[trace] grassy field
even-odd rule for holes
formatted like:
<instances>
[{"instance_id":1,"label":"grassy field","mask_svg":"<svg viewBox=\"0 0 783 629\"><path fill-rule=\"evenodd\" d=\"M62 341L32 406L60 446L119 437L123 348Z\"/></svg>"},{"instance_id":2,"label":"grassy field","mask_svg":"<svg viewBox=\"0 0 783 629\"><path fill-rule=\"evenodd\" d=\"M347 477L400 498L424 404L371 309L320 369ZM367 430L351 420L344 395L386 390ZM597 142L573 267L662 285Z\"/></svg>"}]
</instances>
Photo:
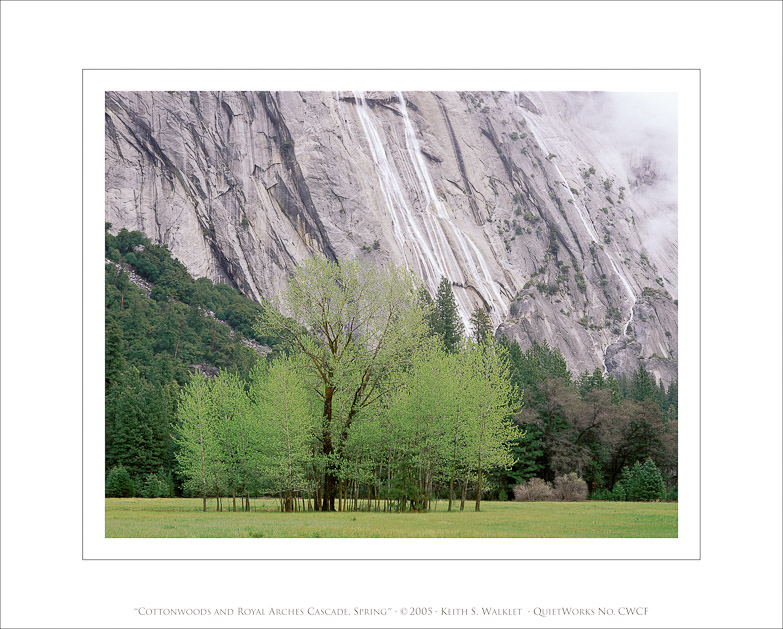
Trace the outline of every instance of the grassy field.
<instances>
[{"instance_id":1,"label":"grassy field","mask_svg":"<svg viewBox=\"0 0 783 629\"><path fill-rule=\"evenodd\" d=\"M198 538L268 537L403 538L501 538L522 537L545 538L629 537L644 538L677 537L677 503L634 503L600 502L563 503L553 502L482 502L482 512L476 514L471 503L464 512L446 512L446 503L440 502L436 511L421 513L389 513L359 512L313 513L305 512L279 513L276 501L253 500L254 512L202 512L200 499L115 499L105 500L105 537ZM207 507L215 509L213 500Z\"/></svg>"}]
</instances>

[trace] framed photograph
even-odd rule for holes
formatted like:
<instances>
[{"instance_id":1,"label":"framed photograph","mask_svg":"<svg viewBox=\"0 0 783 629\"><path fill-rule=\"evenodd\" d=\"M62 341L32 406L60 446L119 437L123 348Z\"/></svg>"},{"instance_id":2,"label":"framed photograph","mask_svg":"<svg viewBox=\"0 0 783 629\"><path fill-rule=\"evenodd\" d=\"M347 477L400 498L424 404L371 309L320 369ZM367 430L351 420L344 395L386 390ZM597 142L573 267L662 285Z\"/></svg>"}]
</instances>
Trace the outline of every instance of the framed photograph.
<instances>
[{"instance_id":1,"label":"framed photograph","mask_svg":"<svg viewBox=\"0 0 783 629\"><path fill-rule=\"evenodd\" d=\"M698 71L579 71L235 72L87 71L84 102L104 109L84 146L104 184L101 219L85 225L104 230L100 266L105 330L104 414L86 422L87 451L105 491L85 529L87 555L125 547L140 558L145 538L168 539L151 557L219 556L197 538L254 538L254 557L495 558L618 558L698 556L698 344L680 343L680 282L698 296ZM684 319L698 337L698 299L684 299ZM216 89L229 78L271 89ZM106 89L127 81L148 90ZM679 430L680 397L690 420ZM472 538L455 552L454 538Z\"/></svg>"}]
</instances>

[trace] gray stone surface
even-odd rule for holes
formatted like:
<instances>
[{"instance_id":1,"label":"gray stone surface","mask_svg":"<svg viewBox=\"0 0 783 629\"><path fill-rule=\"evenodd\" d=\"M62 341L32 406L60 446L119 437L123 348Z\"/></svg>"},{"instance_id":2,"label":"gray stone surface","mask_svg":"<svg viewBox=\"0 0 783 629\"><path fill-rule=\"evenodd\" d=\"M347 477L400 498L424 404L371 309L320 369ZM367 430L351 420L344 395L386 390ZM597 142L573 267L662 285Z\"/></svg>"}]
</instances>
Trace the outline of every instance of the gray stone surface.
<instances>
[{"instance_id":1,"label":"gray stone surface","mask_svg":"<svg viewBox=\"0 0 783 629\"><path fill-rule=\"evenodd\" d=\"M677 341L677 208L668 171L644 151L631 152L611 133L585 122L585 113L603 105L601 94L468 92L379 92L111 92L106 94L106 219L116 231L124 226L168 246L193 274L233 284L253 299L275 295L299 260L320 253L337 260L359 257L405 264L421 275L433 294L442 274L451 279L464 319L476 304L486 305L497 329L526 346L538 338L560 348L573 372L605 366L617 375L644 364L667 382L676 377ZM659 290L661 295L643 295L644 288Z\"/></svg>"}]
</instances>

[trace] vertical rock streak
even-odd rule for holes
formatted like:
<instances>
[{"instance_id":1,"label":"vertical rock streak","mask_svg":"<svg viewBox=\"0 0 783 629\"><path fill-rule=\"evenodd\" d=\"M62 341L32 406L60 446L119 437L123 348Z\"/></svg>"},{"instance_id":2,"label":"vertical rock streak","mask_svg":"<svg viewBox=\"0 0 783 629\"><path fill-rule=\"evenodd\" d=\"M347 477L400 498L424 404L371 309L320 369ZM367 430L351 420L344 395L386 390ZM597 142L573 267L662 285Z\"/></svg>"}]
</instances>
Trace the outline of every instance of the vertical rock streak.
<instances>
[{"instance_id":1,"label":"vertical rock streak","mask_svg":"<svg viewBox=\"0 0 783 629\"><path fill-rule=\"evenodd\" d=\"M362 92L354 92L358 116L367 141L386 205L393 217L394 233L398 245L403 252L406 264L410 267L406 251L410 246L418 272L434 295L441 277L466 285L469 276L463 271L437 218L432 216L429 210L435 195L430 179L429 188L421 169L423 165L416 162L423 159L419 150L415 150L409 137L413 132L406 110L406 143L413 171L419 181L420 196L428 200L427 205L417 213L413 211L406 199L396 173L391 164L379 132L372 119L372 114ZM462 319L467 329L469 325L470 303L459 290L455 295ZM443 209L443 218L449 219ZM405 228L405 234L400 228L400 224ZM435 211L441 211L435 205Z\"/></svg>"},{"instance_id":2,"label":"vertical rock streak","mask_svg":"<svg viewBox=\"0 0 783 629\"><path fill-rule=\"evenodd\" d=\"M605 254L613 271L620 281L624 288L628 296L630 303L628 319L625 321L623 329L623 336L627 336L628 328L633 320L634 316L634 309L637 299L630 283L620 269L612 255L603 248ZM596 245L600 245L596 232L591 222L586 219L587 212L586 208L582 208L572 192L567 180L563 175L557 164L553 162L552 163L556 170L568 193L573 205L576 209L586 231L592 240ZM538 144L545 153L550 154L549 150L546 146L537 132L534 120L529 120L529 127ZM612 343L608 343L603 350L604 358L603 360L604 374L608 372L605 360L606 348Z\"/></svg>"},{"instance_id":3,"label":"vertical rock streak","mask_svg":"<svg viewBox=\"0 0 783 629\"><path fill-rule=\"evenodd\" d=\"M477 289L485 301L492 304L493 308L489 315L497 325L508 312L507 304L500 294L491 276L485 259L470 237L462 232L451 219L444 205L437 195L423 156L417 137L409 116L403 92L397 92L405 127L406 143L410 157L422 191L427 199L427 205L425 212L431 207L435 208L439 220L436 224L436 236L446 242L446 250L450 252L450 257L455 258L448 245L448 240L439 222L445 223L454 236L462 255L462 259L468 268L470 280L477 285ZM470 313L463 313L463 318L470 315Z\"/></svg>"}]
</instances>

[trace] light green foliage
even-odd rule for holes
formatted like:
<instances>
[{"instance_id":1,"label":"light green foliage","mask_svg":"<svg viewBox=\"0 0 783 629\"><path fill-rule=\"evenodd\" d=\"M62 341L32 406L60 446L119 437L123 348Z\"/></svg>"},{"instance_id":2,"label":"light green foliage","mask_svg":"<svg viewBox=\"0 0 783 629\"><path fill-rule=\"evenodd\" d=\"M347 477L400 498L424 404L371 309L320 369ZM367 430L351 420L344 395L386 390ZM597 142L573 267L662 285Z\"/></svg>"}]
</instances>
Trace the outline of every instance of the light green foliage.
<instances>
[{"instance_id":1,"label":"light green foliage","mask_svg":"<svg viewBox=\"0 0 783 629\"><path fill-rule=\"evenodd\" d=\"M205 511L207 496L219 496L223 487L225 474L220 454L219 429L216 418L212 411L210 382L201 374L195 374L184 388L178 409L178 433L177 442L179 446L177 457L181 470L187 479L185 487L202 498Z\"/></svg>"},{"instance_id":2,"label":"light green foliage","mask_svg":"<svg viewBox=\"0 0 783 629\"><path fill-rule=\"evenodd\" d=\"M510 419L521 407L521 393L511 384L507 351L500 346L483 343L478 345L468 344L462 358L471 371L470 390L467 394L477 404L470 416L468 446L468 469L477 475L476 511L480 510L483 473L488 469L509 470L515 462L509 447L523 435Z\"/></svg>"},{"instance_id":3,"label":"light green foliage","mask_svg":"<svg viewBox=\"0 0 783 629\"><path fill-rule=\"evenodd\" d=\"M317 256L298 265L287 289L281 292L274 304L266 303L256 328L260 334L274 333L280 335L292 349L305 357L302 363L322 403L322 433L319 446L326 468L321 509L334 510L341 448L357 415L379 404L386 393L394 373L407 365L425 338L426 328L425 314L419 305L421 287L406 268L394 266L381 267L355 260L344 261L339 265Z\"/></svg>"},{"instance_id":4,"label":"light green foliage","mask_svg":"<svg viewBox=\"0 0 783 629\"><path fill-rule=\"evenodd\" d=\"M510 447L523 436L510 419L519 402L519 395L510 382L505 349L490 343L467 343L458 355L446 352L437 338L430 338L411 356L408 370L390 370L379 385L386 391L380 404L360 408L347 426L353 400L341 391L335 392L331 430L337 437L332 452L324 452L323 442L326 425L318 379L311 373L309 357L302 353L277 358L268 367L259 365L252 372L247 396L238 377L224 372L210 382L197 374L186 387L179 410L179 461L191 492L200 496L205 510L207 497L231 496L236 511L236 497L244 498L243 508L249 510L250 494L273 493L280 497L282 510L292 511L303 497L320 490L322 479L331 472L336 477L339 510L359 508L360 497L378 508L382 497L386 507L401 511L430 509L433 498L448 485L452 495L455 481L462 490L462 507L468 483L475 482L478 506L485 474L507 470L515 462ZM356 382L346 377L347 386L353 387Z\"/></svg>"},{"instance_id":5,"label":"light green foliage","mask_svg":"<svg viewBox=\"0 0 783 629\"><path fill-rule=\"evenodd\" d=\"M514 462L510 446L523 436L510 419L519 402L519 394L509 381L508 362L503 348L489 343L477 344L468 342L457 355L435 347L418 355L399 394L392 399L387 412L388 422L393 434L397 458L413 464L418 480L416 501L428 500L434 483L449 484L449 510L453 501L455 484L465 488L471 480L476 480L477 506L480 502L482 478L489 471L509 469ZM464 489L460 506L464 508Z\"/></svg>"},{"instance_id":6,"label":"light green foliage","mask_svg":"<svg viewBox=\"0 0 783 629\"><path fill-rule=\"evenodd\" d=\"M236 510L236 496L249 497L251 482L250 455L254 448L257 440L255 426L248 411L248 401L244 391L243 382L234 374L222 371L211 383L210 395L208 397L207 411L213 420L221 467L225 475L226 491L233 497L233 510Z\"/></svg>"},{"instance_id":7,"label":"light green foliage","mask_svg":"<svg viewBox=\"0 0 783 629\"><path fill-rule=\"evenodd\" d=\"M409 501L412 509L420 509L425 507L432 494L433 484L444 479L448 469L446 454L450 437L450 425L454 420L454 400L449 380L457 363L456 357L443 351L441 347L433 343L414 358L411 370L402 376L398 393L392 397L383 417L385 430L375 431L382 443L385 436L389 441L388 456L387 489L391 492L391 478L396 475L397 489L394 496L402 510L406 507L404 502ZM399 474L391 473L396 468Z\"/></svg>"},{"instance_id":8,"label":"light green foliage","mask_svg":"<svg viewBox=\"0 0 783 629\"><path fill-rule=\"evenodd\" d=\"M272 493L284 496L284 508L291 511L291 502L295 494L305 492L312 488L312 461L320 426L315 397L301 376L301 364L294 358L280 357L271 363L268 369L258 368L251 374L250 395L254 404L251 410L252 443L256 445L256 452L248 451L245 456L252 461L259 471L263 487Z\"/></svg>"}]
</instances>

